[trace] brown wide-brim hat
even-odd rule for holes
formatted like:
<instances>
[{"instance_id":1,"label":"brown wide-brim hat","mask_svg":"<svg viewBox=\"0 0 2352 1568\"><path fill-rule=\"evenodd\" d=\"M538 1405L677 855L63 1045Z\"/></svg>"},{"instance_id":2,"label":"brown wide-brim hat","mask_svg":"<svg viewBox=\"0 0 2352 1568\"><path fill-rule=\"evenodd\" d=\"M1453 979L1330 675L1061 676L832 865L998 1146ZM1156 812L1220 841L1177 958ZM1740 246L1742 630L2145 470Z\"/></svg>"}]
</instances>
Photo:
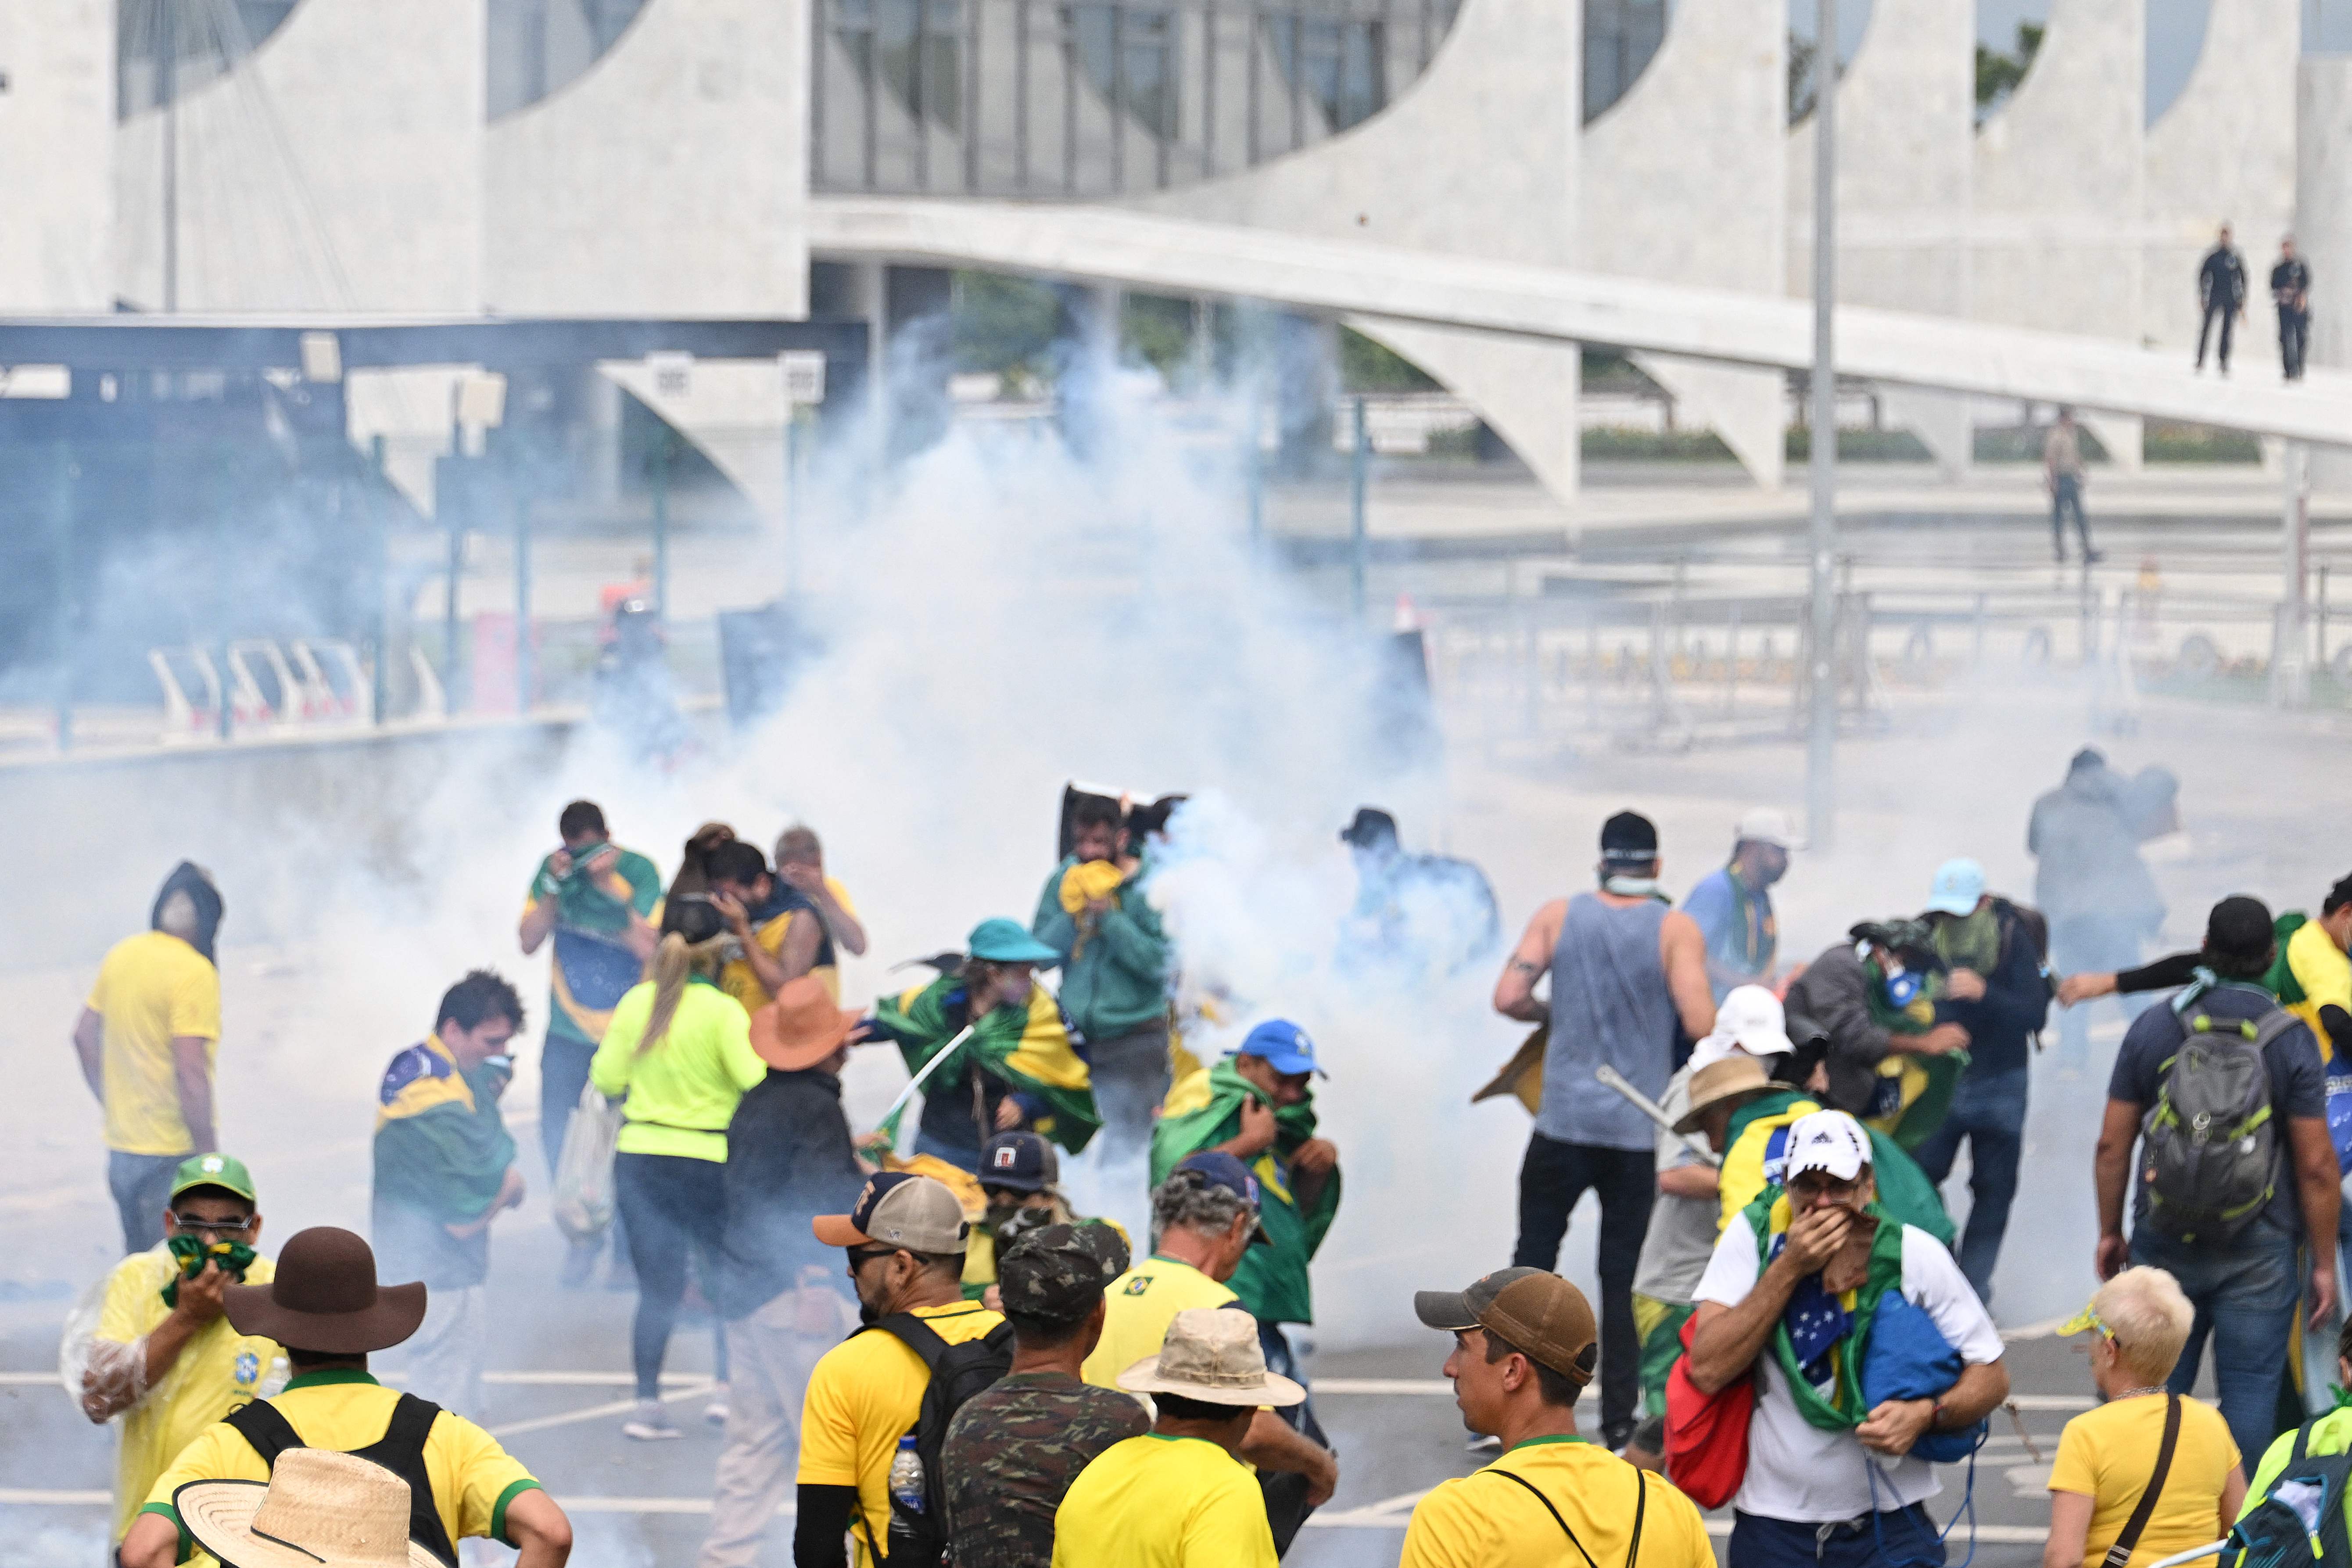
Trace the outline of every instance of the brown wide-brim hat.
<instances>
[{"instance_id":1,"label":"brown wide-brim hat","mask_svg":"<svg viewBox=\"0 0 2352 1568\"><path fill-rule=\"evenodd\" d=\"M283 1346L335 1355L366 1354L402 1343L416 1331L426 1310L427 1290L422 1282L379 1287L373 1252L365 1239L349 1230L321 1226L297 1233L279 1252L274 1279L266 1285L231 1285L225 1292L226 1316L239 1334L269 1338Z\"/></svg>"},{"instance_id":2,"label":"brown wide-brim hat","mask_svg":"<svg viewBox=\"0 0 2352 1568\"><path fill-rule=\"evenodd\" d=\"M1688 1081L1689 1105L1685 1113L1675 1121L1673 1131L1685 1135L1696 1132L1707 1110L1727 1103L1736 1108L1784 1086L1774 1084L1760 1058L1738 1050L1701 1068Z\"/></svg>"},{"instance_id":3,"label":"brown wide-brim hat","mask_svg":"<svg viewBox=\"0 0 2352 1568\"><path fill-rule=\"evenodd\" d=\"M858 1010L839 1008L822 981L812 975L803 975L786 984L772 1001L751 1015L750 1037L753 1052L771 1068L785 1071L803 1070L825 1059L842 1046L860 1017Z\"/></svg>"},{"instance_id":4,"label":"brown wide-brim hat","mask_svg":"<svg viewBox=\"0 0 2352 1568\"><path fill-rule=\"evenodd\" d=\"M185 1483L173 1492L173 1504L188 1536L226 1568L447 1568L430 1551L408 1539L411 1491L402 1478L371 1460L334 1450L296 1447L279 1457L269 1481L208 1480Z\"/></svg>"}]
</instances>

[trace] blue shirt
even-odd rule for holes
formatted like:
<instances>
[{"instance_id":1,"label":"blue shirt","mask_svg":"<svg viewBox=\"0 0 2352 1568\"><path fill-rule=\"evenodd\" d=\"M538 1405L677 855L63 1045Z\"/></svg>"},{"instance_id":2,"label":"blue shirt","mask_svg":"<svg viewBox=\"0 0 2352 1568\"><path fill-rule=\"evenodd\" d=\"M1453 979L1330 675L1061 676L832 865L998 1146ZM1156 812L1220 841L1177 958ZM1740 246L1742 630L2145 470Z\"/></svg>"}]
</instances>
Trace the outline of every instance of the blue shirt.
<instances>
[{"instance_id":1,"label":"blue shirt","mask_svg":"<svg viewBox=\"0 0 2352 1568\"><path fill-rule=\"evenodd\" d=\"M1690 891L1680 909L1698 925L1705 941L1710 988L1718 1004L1734 985L1759 980L1770 969L1777 951L1777 923L1768 889L1751 892L1737 883L1727 865L1705 877Z\"/></svg>"}]
</instances>

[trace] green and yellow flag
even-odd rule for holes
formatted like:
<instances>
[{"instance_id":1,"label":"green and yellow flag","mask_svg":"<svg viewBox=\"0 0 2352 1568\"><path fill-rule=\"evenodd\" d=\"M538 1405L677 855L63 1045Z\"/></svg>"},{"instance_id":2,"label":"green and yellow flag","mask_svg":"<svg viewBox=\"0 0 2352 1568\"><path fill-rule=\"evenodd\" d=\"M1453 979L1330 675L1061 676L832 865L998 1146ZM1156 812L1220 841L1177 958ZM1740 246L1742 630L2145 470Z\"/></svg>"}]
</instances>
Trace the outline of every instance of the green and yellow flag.
<instances>
[{"instance_id":1,"label":"green and yellow flag","mask_svg":"<svg viewBox=\"0 0 2352 1568\"><path fill-rule=\"evenodd\" d=\"M897 1043L910 1074L919 1072L971 1024L971 1034L955 1048L959 1058L942 1062L931 1077L959 1078L966 1065L974 1061L1011 1087L1045 1100L1051 1110L1033 1129L1074 1154L1083 1150L1099 1126L1087 1066L1074 1047L1069 1025L1053 994L1033 983L1026 1007L1007 1005L971 1021L967 988L960 977L944 974L931 983L877 1000L873 1015L877 1030ZM895 1143L902 1107L878 1129Z\"/></svg>"},{"instance_id":2,"label":"green and yellow flag","mask_svg":"<svg viewBox=\"0 0 2352 1568\"><path fill-rule=\"evenodd\" d=\"M1341 1180L1335 1169L1310 1208L1301 1210L1291 1192L1289 1161L1297 1147L1315 1135L1318 1120L1310 1097L1298 1104L1276 1108L1276 1142L1249 1166L1261 1190L1260 1220L1272 1245L1250 1247L1228 1285L1259 1321L1308 1323L1313 1321L1308 1265L1328 1232L1340 1200ZM1198 1066L1172 1084L1153 1131L1150 1156L1151 1183L1156 1187L1186 1156L1234 1138L1239 1131L1240 1110L1246 1100L1265 1098L1226 1058L1207 1069Z\"/></svg>"}]
</instances>

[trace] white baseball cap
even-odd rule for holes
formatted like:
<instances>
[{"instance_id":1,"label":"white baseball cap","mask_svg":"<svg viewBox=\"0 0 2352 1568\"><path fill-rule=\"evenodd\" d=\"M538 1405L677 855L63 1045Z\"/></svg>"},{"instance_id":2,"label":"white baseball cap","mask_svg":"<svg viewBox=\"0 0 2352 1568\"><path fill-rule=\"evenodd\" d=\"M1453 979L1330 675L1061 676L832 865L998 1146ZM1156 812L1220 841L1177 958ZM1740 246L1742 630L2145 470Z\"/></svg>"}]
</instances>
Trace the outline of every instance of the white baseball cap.
<instances>
[{"instance_id":1,"label":"white baseball cap","mask_svg":"<svg viewBox=\"0 0 2352 1568\"><path fill-rule=\"evenodd\" d=\"M1758 807L1748 811L1738 821L1735 835L1736 842L1758 842L1786 851L1792 847L1793 834L1790 819L1785 812L1771 807Z\"/></svg>"},{"instance_id":2,"label":"white baseball cap","mask_svg":"<svg viewBox=\"0 0 2352 1568\"><path fill-rule=\"evenodd\" d=\"M1695 1045L1690 1063L1693 1073L1737 1051L1759 1058L1792 1052L1794 1047L1787 1034L1784 1005L1769 988L1756 984L1733 987L1717 1005L1714 1029Z\"/></svg>"},{"instance_id":3,"label":"white baseball cap","mask_svg":"<svg viewBox=\"0 0 2352 1568\"><path fill-rule=\"evenodd\" d=\"M1821 1171L1842 1182L1852 1182L1872 1163L1872 1151L1867 1133L1854 1118L1843 1110L1822 1110L1802 1116L1790 1126L1783 1184L1806 1171Z\"/></svg>"}]
</instances>

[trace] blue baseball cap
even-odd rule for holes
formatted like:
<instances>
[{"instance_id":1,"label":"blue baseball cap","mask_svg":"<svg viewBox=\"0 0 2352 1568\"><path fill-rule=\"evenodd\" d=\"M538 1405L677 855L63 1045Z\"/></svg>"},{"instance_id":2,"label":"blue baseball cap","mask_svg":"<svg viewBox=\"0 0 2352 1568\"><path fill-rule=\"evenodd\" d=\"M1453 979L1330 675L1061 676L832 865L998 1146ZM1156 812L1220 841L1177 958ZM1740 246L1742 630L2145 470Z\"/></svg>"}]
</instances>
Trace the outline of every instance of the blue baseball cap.
<instances>
[{"instance_id":1,"label":"blue baseball cap","mask_svg":"<svg viewBox=\"0 0 2352 1568\"><path fill-rule=\"evenodd\" d=\"M967 951L971 957L992 963L1046 964L1061 963L1062 954L1034 938L1025 928L1009 918L999 917L982 921L971 930L967 940Z\"/></svg>"},{"instance_id":2,"label":"blue baseball cap","mask_svg":"<svg viewBox=\"0 0 2352 1568\"><path fill-rule=\"evenodd\" d=\"M1928 912L1940 912L1958 916L1973 913L1986 889L1987 879L1982 865L1970 858L1956 858L1944 863L1936 872L1927 909Z\"/></svg>"},{"instance_id":3,"label":"blue baseball cap","mask_svg":"<svg viewBox=\"0 0 2352 1568\"><path fill-rule=\"evenodd\" d=\"M1208 1184L1234 1193L1246 1203L1254 1216L1261 1209L1261 1184L1237 1157L1222 1150L1211 1149L1187 1156L1174 1168L1175 1172L1193 1171L1204 1178ZM1271 1244L1261 1222L1253 1226L1252 1244Z\"/></svg>"},{"instance_id":4,"label":"blue baseball cap","mask_svg":"<svg viewBox=\"0 0 2352 1568\"><path fill-rule=\"evenodd\" d=\"M1317 1060L1313 1042L1303 1028L1286 1019L1271 1019L1255 1026L1234 1054L1262 1058L1279 1073L1288 1075L1312 1072L1316 1077L1328 1078Z\"/></svg>"},{"instance_id":5,"label":"blue baseball cap","mask_svg":"<svg viewBox=\"0 0 2352 1568\"><path fill-rule=\"evenodd\" d=\"M1015 1131L997 1133L989 1139L981 1151L979 1179L982 1185L1035 1194L1055 1184L1058 1178L1058 1162L1051 1143L1034 1132Z\"/></svg>"}]
</instances>

